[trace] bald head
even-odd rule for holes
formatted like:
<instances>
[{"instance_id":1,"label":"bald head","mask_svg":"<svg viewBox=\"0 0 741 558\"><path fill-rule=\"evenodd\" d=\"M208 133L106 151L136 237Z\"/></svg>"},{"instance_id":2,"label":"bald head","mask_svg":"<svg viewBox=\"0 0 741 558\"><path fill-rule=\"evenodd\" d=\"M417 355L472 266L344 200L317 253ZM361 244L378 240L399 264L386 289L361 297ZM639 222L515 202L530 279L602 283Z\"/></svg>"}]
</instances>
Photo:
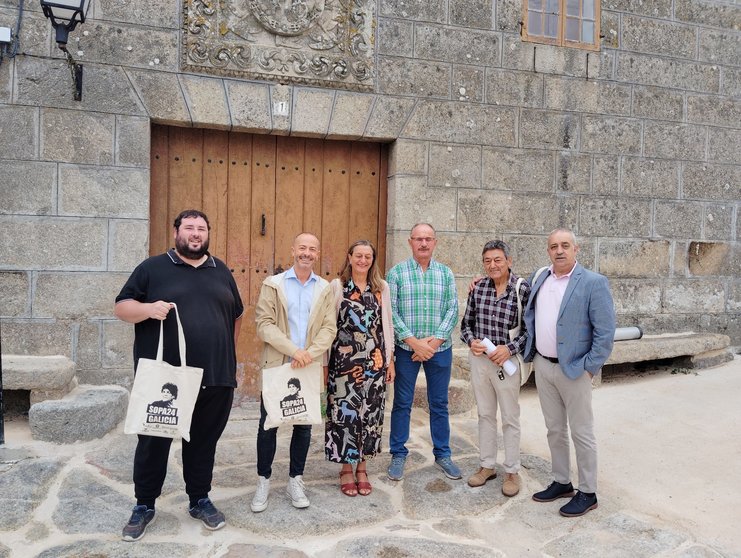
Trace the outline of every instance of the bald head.
<instances>
[{"instance_id":1,"label":"bald head","mask_svg":"<svg viewBox=\"0 0 741 558\"><path fill-rule=\"evenodd\" d=\"M319 240L313 233L303 232L296 236L291 251L294 262L294 270L299 278L303 279L310 275L312 269L319 256Z\"/></svg>"}]
</instances>

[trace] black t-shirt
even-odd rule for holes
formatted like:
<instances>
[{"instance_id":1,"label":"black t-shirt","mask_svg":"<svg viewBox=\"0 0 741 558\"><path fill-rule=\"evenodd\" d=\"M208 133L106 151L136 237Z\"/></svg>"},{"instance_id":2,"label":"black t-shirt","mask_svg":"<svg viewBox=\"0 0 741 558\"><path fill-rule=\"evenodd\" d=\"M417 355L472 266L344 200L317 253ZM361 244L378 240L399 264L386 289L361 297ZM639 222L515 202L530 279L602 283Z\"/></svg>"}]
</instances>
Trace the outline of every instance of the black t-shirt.
<instances>
[{"instance_id":1,"label":"black t-shirt","mask_svg":"<svg viewBox=\"0 0 741 558\"><path fill-rule=\"evenodd\" d=\"M231 273L223 262L209 255L207 260L197 268L183 262L172 248L165 254L151 257L137 266L116 298L116 303L130 299L147 303L161 300L177 304L186 340L186 365L203 368L202 386L236 386L236 355L234 341L234 322L244 311L239 292ZM134 360L136 366L140 357L156 359L160 321L152 319L147 319L135 325ZM180 365L177 338L177 327L174 311L170 311L164 323L164 361L176 366Z\"/></svg>"}]
</instances>

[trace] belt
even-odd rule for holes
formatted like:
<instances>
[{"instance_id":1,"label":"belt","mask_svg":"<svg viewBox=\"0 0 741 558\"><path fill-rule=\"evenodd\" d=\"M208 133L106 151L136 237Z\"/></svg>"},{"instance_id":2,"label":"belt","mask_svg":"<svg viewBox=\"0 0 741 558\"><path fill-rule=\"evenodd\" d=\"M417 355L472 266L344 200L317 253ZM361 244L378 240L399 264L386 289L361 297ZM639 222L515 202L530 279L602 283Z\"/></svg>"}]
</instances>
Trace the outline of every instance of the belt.
<instances>
[{"instance_id":1,"label":"belt","mask_svg":"<svg viewBox=\"0 0 741 558\"><path fill-rule=\"evenodd\" d=\"M540 356L549 361L552 363L557 364L559 363L558 359L559 358L546 356L539 353L538 353Z\"/></svg>"}]
</instances>

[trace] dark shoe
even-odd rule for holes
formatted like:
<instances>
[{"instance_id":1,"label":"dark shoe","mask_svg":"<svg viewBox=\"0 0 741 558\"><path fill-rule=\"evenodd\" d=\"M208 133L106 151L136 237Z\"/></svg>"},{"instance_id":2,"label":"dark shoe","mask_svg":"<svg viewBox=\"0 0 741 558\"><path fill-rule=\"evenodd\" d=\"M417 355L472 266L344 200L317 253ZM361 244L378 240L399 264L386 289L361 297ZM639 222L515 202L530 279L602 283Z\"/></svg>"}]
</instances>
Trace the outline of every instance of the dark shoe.
<instances>
[{"instance_id":1,"label":"dark shoe","mask_svg":"<svg viewBox=\"0 0 741 558\"><path fill-rule=\"evenodd\" d=\"M127 525L123 528L122 535L122 540L129 542L137 541L144 536L147 526L153 522L155 517L155 510L146 508L146 505L138 505L133 508L131 516Z\"/></svg>"},{"instance_id":2,"label":"dark shoe","mask_svg":"<svg viewBox=\"0 0 741 558\"><path fill-rule=\"evenodd\" d=\"M538 502L550 502L559 498L570 497L574 496L575 492L571 483L564 484L554 481L544 490L536 493L532 497L532 499Z\"/></svg>"},{"instance_id":3,"label":"dark shoe","mask_svg":"<svg viewBox=\"0 0 741 558\"><path fill-rule=\"evenodd\" d=\"M576 494L567 504L560 508L559 513L565 517L576 517L584 515L589 511L598 508L598 503L597 498L595 493L585 493L578 490Z\"/></svg>"},{"instance_id":4,"label":"dark shoe","mask_svg":"<svg viewBox=\"0 0 741 558\"><path fill-rule=\"evenodd\" d=\"M226 523L224 514L215 507L209 498L201 498L195 506L189 509L190 516L194 519L202 521L205 527L210 530L218 530L225 526Z\"/></svg>"}]
</instances>

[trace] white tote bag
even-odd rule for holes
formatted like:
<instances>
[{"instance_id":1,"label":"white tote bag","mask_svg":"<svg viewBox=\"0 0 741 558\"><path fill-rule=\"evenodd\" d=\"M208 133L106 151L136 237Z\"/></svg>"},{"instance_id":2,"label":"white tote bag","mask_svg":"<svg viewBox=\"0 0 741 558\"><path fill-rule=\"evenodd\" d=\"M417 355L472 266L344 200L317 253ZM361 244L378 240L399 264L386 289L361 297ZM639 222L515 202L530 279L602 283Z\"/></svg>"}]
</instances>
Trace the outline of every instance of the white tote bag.
<instances>
[{"instance_id":1,"label":"white tote bag","mask_svg":"<svg viewBox=\"0 0 741 558\"><path fill-rule=\"evenodd\" d=\"M313 362L304 368L291 368L290 362L274 368L262 369L262 398L267 414L264 426L265 430L288 424L322 424L320 396L322 390L323 374L321 365L317 362Z\"/></svg>"},{"instance_id":2,"label":"white tote bag","mask_svg":"<svg viewBox=\"0 0 741 558\"><path fill-rule=\"evenodd\" d=\"M190 428L193 411L199 392L204 369L186 366L185 338L176 305L172 304L177 323L179 350L181 366L175 366L163 361L163 323L160 321L160 332L156 359L139 358L138 364L128 406L124 429L125 434L140 434L170 438L181 438L190 441Z\"/></svg>"}]
</instances>

